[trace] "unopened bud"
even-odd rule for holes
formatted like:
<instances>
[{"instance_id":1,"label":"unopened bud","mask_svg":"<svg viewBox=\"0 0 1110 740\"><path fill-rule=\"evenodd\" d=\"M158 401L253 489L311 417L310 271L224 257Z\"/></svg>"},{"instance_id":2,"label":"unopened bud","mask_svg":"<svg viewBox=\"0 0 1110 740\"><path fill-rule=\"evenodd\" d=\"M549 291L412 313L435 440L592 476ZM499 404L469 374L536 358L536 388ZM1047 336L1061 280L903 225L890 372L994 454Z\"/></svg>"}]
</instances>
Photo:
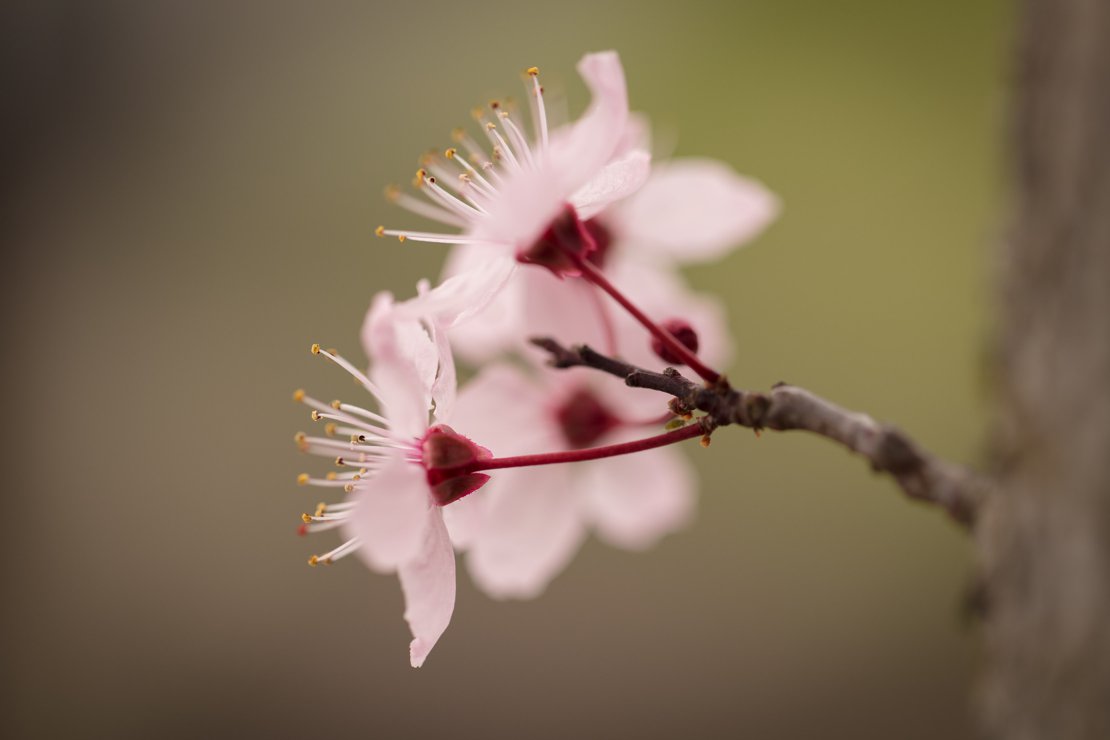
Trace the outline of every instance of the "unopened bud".
<instances>
[{"instance_id":1,"label":"unopened bud","mask_svg":"<svg viewBox=\"0 0 1110 740\"><path fill-rule=\"evenodd\" d=\"M670 319L662 323L662 327L668 331L677 341L692 353L696 354L699 347L698 335L692 326L687 322L681 319ZM652 348L656 355L665 362L672 365L684 365L683 359L676 354L671 348L667 346L657 337L652 337Z\"/></svg>"}]
</instances>

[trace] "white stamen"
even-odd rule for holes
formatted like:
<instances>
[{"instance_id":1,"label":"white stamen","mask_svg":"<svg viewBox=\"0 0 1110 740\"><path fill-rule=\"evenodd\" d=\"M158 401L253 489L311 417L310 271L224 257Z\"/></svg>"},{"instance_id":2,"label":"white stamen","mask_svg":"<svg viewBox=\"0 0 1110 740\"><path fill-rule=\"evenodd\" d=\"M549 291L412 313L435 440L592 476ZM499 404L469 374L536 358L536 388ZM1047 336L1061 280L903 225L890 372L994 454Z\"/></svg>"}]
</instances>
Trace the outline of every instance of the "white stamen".
<instances>
[{"instance_id":1,"label":"white stamen","mask_svg":"<svg viewBox=\"0 0 1110 740\"><path fill-rule=\"evenodd\" d=\"M389 196L390 201L413 213L442 223L464 229L467 223L465 219L453 213L434 204L423 201L403 192L396 192Z\"/></svg>"},{"instance_id":2,"label":"white stamen","mask_svg":"<svg viewBox=\"0 0 1110 740\"><path fill-rule=\"evenodd\" d=\"M541 148L546 149L548 142L548 134L547 119L544 101L543 91L538 79L538 72L537 68L531 68L528 73L532 81L532 93L529 97L530 101L534 127L537 131L537 139Z\"/></svg>"}]
</instances>

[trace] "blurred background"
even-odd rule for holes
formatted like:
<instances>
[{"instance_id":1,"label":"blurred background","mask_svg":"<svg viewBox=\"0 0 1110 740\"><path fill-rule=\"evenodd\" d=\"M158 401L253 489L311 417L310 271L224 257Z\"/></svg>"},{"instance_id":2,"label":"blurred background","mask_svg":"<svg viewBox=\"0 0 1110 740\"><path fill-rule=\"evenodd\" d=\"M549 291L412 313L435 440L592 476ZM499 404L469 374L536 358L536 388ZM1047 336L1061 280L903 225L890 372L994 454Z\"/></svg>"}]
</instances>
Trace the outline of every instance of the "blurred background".
<instances>
[{"instance_id":1,"label":"blurred background","mask_svg":"<svg viewBox=\"0 0 1110 740\"><path fill-rule=\"evenodd\" d=\"M380 197L384 184L409 178L423 149L443 145L474 103L520 91L519 70L535 63L578 112L587 100L573 65L584 52L615 47L624 59L633 107L648 113L678 155L712 155L765 182L785 201L784 217L750 248L687 274L695 287L724 297L740 348L729 375L745 388L788 380L902 426L943 457L978 462L986 399L979 375L990 307L989 251L997 226L1011 8L1001 0L892 3L881 0L510 3L6 3L0 14L4 117L2 321L9 414L3 439L9 531L2 541L2 711L5 737L563 737L972 738L978 636L961 615L971 570L968 538L940 514L911 503L843 451L818 438L721 430L707 454L694 445L703 484L697 521L645 555L590 544L537 601L493 603L461 576L454 621L423 669L410 669L397 579L373 574L356 562L310 570L304 559L322 543L294 537L299 515L316 497L293 482L311 464L295 452L291 435L308 423L289 393L301 385L328 399L350 384L306 351L314 340L358 356L357 332L372 293L386 288L407 296L418 277L437 275L442 250L373 239L375 225L405 220Z\"/></svg>"}]
</instances>

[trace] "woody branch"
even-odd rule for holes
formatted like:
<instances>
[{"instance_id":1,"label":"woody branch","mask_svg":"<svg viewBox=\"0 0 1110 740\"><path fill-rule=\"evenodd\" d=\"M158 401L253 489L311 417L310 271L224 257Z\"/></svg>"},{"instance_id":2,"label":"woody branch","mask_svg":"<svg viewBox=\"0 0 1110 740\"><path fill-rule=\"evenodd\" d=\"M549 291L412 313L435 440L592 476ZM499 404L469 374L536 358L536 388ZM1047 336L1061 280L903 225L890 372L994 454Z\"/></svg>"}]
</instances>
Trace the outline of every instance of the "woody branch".
<instances>
[{"instance_id":1,"label":"woody branch","mask_svg":"<svg viewBox=\"0 0 1110 740\"><path fill-rule=\"evenodd\" d=\"M701 410L717 426L739 425L756 430L768 429L778 431L803 430L819 435L838 443L866 459L874 471L889 474L908 497L942 507L954 520L967 527L973 526L976 513L990 486L985 479L972 471L937 458L896 427L878 422L868 415L843 408L799 387L780 382L767 392L734 389L722 378L718 383L708 386L691 381L672 367L660 372L650 371L599 353L587 346L565 347L551 338L534 338L532 343L550 353L550 364L555 368L588 367L622 378L628 386L655 390L672 396L671 409L679 416Z\"/></svg>"}]
</instances>

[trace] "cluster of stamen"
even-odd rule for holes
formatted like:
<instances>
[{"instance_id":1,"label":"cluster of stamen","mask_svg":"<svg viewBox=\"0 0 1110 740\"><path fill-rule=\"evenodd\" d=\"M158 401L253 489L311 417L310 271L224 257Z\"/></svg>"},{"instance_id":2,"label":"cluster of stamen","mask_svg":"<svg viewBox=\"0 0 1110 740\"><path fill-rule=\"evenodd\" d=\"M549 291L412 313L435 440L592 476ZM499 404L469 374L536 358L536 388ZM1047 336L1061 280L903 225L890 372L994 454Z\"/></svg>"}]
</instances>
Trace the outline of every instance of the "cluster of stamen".
<instances>
[{"instance_id":1,"label":"cluster of stamen","mask_svg":"<svg viewBox=\"0 0 1110 740\"><path fill-rule=\"evenodd\" d=\"M516 121L510 105L494 100L486 107L473 109L472 114L489 143L481 146L465 129L457 128L450 134L454 145L441 152L431 150L422 157L412 185L418 195L414 195L393 184L386 189L386 199L411 212L446 225L465 230L488 215L487 207L503 185L507 174L538 167L548 143L548 122L538 68L532 66L524 74L533 128L531 141ZM393 236L403 243L408 240L444 244L471 244L480 242L464 234L391 229L380 226L374 231L378 237Z\"/></svg>"},{"instance_id":2,"label":"cluster of stamen","mask_svg":"<svg viewBox=\"0 0 1110 740\"><path fill-rule=\"evenodd\" d=\"M341 488L347 494L354 492L359 482L372 475L390 461L398 458L411 459L418 451L413 442L397 438L391 431L388 420L382 415L356 405L336 400L326 404L297 389L292 399L309 407L311 421L323 423L323 436L312 436L300 431L293 437L297 447L303 452L332 458L340 471L332 471L320 478L303 473L296 478L299 485L326 488ZM298 531L301 535L326 531L340 527L348 521L355 505L353 499L335 503L319 502L311 513L302 513L302 523ZM376 398L381 398L377 387L361 372L333 350L325 350L315 343L311 349L312 354L324 357L343 368ZM310 565L329 564L357 550L359 543L358 537L351 537L331 551L308 558Z\"/></svg>"}]
</instances>

